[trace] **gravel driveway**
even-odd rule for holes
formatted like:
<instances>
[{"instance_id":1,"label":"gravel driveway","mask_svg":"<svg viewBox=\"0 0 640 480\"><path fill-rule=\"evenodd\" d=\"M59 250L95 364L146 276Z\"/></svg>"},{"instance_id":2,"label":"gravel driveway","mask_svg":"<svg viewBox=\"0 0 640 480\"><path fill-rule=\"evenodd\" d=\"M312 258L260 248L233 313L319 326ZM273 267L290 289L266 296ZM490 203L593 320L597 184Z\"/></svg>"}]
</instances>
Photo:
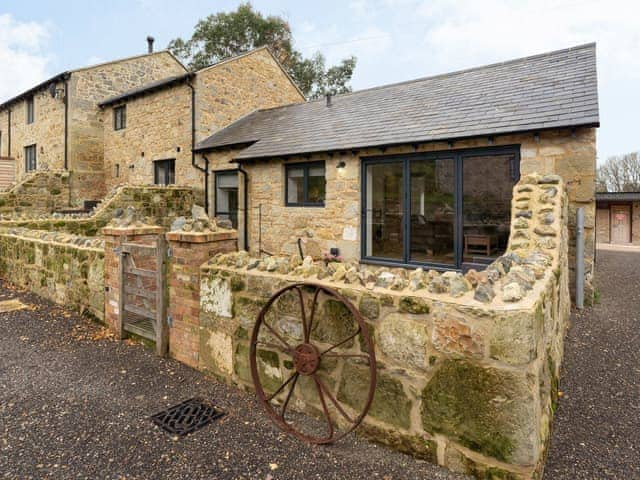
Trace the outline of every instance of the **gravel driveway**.
<instances>
[{"instance_id":1,"label":"gravel driveway","mask_svg":"<svg viewBox=\"0 0 640 480\"><path fill-rule=\"evenodd\" d=\"M63 479L87 478L94 479L350 479L385 480L418 479L451 480L464 478L429 464L351 436L334 446L310 448L279 433L265 417L251 395L223 385L174 360L160 360L142 346L117 342L105 337L103 330L89 321L29 294L16 294L0 284L0 301L18 296L33 309L0 313L0 479L52 478ZM205 397L229 413L223 419L183 438L175 439L152 424L148 416L194 396Z\"/></svg>"},{"instance_id":2,"label":"gravel driveway","mask_svg":"<svg viewBox=\"0 0 640 480\"><path fill-rule=\"evenodd\" d=\"M571 326L565 344L565 357L560 388L564 395L560 399L555 421L550 450L545 471L545 480L599 480L610 479L623 480L640 479L640 249L607 248L598 250L596 280L600 294L600 302L593 307L573 316Z\"/></svg>"}]
</instances>

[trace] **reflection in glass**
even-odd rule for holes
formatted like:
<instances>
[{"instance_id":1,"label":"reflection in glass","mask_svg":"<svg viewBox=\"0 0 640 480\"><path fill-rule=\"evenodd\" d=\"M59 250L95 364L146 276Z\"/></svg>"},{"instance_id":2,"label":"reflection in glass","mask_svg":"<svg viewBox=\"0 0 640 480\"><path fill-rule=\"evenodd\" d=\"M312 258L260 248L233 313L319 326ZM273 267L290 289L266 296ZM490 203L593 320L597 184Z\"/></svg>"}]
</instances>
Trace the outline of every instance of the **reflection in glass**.
<instances>
[{"instance_id":1,"label":"reflection in glass","mask_svg":"<svg viewBox=\"0 0 640 480\"><path fill-rule=\"evenodd\" d=\"M302 203L304 199L304 168L289 168L287 171L287 203Z\"/></svg>"},{"instance_id":2,"label":"reflection in glass","mask_svg":"<svg viewBox=\"0 0 640 480\"><path fill-rule=\"evenodd\" d=\"M513 186L516 180L513 176L513 154L485 156L471 156L463 157L463 263L489 263L504 252L507 245L510 228L510 207Z\"/></svg>"},{"instance_id":3,"label":"reflection in glass","mask_svg":"<svg viewBox=\"0 0 640 480\"><path fill-rule=\"evenodd\" d=\"M367 165L366 170L366 243L365 249L366 255L397 260L403 260L403 167L402 162L398 162Z\"/></svg>"},{"instance_id":4,"label":"reflection in glass","mask_svg":"<svg viewBox=\"0 0 640 480\"><path fill-rule=\"evenodd\" d=\"M455 165L452 158L413 161L410 163L411 187L410 198L411 220L411 245L410 261L444 264L455 264L454 233L455 211Z\"/></svg>"}]
</instances>

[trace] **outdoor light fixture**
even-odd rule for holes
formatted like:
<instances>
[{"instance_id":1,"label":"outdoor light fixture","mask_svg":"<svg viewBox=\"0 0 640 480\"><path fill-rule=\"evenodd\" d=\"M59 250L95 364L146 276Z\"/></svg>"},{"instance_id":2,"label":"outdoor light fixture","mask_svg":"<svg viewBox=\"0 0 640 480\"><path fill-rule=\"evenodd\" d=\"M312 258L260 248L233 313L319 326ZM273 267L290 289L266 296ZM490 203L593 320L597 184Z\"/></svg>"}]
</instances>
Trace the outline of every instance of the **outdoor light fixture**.
<instances>
[{"instance_id":1,"label":"outdoor light fixture","mask_svg":"<svg viewBox=\"0 0 640 480\"><path fill-rule=\"evenodd\" d=\"M346 167L346 162L341 160L336 166L337 169L342 169Z\"/></svg>"},{"instance_id":2,"label":"outdoor light fixture","mask_svg":"<svg viewBox=\"0 0 640 480\"><path fill-rule=\"evenodd\" d=\"M537 132L535 133L534 134L534 140L536 143L540 141L540 136L538 132Z\"/></svg>"}]
</instances>

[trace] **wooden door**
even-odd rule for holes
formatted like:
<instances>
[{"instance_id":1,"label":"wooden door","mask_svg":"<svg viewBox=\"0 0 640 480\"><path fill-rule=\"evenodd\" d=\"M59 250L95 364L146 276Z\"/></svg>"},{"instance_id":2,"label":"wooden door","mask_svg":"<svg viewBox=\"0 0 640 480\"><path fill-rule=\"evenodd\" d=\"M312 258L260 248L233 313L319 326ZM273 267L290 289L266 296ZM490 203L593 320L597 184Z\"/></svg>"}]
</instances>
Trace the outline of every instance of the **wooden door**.
<instances>
[{"instance_id":1,"label":"wooden door","mask_svg":"<svg viewBox=\"0 0 640 480\"><path fill-rule=\"evenodd\" d=\"M621 244L626 243L630 243L630 235L631 227L630 229L631 218L629 205L611 205L611 243Z\"/></svg>"}]
</instances>

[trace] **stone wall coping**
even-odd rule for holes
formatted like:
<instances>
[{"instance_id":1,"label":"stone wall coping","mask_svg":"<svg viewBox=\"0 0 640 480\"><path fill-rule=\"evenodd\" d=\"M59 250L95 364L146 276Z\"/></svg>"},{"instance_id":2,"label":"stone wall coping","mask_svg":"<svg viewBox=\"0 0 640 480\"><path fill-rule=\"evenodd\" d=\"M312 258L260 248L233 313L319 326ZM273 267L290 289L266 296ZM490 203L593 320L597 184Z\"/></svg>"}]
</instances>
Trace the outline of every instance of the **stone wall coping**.
<instances>
[{"instance_id":1,"label":"stone wall coping","mask_svg":"<svg viewBox=\"0 0 640 480\"><path fill-rule=\"evenodd\" d=\"M174 231L166 233L167 240L176 242L191 243L202 243L215 242L219 241L237 239L238 235L236 230L219 230L221 231L203 232L194 232Z\"/></svg>"},{"instance_id":2,"label":"stone wall coping","mask_svg":"<svg viewBox=\"0 0 640 480\"><path fill-rule=\"evenodd\" d=\"M22 240L31 242L35 242L46 245L52 245L60 247L71 248L79 250L92 251L98 253L104 253L105 250L104 247L93 247L87 246L77 245L73 243L69 243L61 242L53 240L14 234L7 232L0 232L0 236L16 238Z\"/></svg>"},{"instance_id":3,"label":"stone wall coping","mask_svg":"<svg viewBox=\"0 0 640 480\"><path fill-rule=\"evenodd\" d=\"M305 282L322 285L338 291L355 291L362 295L375 295L391 296L397 298L408 297L421 299L436 304L442 305L446 304L471 313L477 312L484 316L499 313L529 312L539 304L550 283L554 281L556 266L548 267L543 277L535 282L532 289L521 301L513 303L503 301L496 297L491 304L486 304L474 299L471 292L459 297L454 297L446 293L440 294L429 292L426 288L414 291L406 290L397 290L376 286L371 289L361 285L333 281L330 277L323 279L252 269L241 268L218 264L211 264L209 260L200 266L201 272L222 271L244 276L257 276L270 279L275 282L280 281L291 283L301 283Z\"/></svg>"},{"instance_id":4,"label":"stone wall coping","mask_svg":"<svg viewBox=\"0 0 640 480\"><path fill-rule=\"evenodd\" d=\"M158 226L142 226L120 227L112 227L108 226L103 228L101 231L103 235L116 236L141 235L161 234L165 232L165 228Z\"/></svg>"}]
</instances>

